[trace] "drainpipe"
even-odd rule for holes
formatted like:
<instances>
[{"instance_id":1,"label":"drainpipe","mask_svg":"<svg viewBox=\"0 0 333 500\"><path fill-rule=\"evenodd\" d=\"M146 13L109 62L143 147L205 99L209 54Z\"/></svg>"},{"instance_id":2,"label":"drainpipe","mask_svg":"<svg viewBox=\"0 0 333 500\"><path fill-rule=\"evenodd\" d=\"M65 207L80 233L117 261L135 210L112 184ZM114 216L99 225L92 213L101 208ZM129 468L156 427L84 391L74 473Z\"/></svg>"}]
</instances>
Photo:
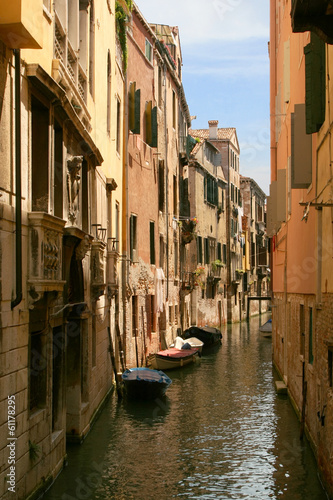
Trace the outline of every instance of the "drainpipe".
<instances>
[{"instance_id":1,"label":"drainpipe","mask_svg":"<svg viewBox=\"0 0 333 500\"><path fill-rule=\"evenodd\" d=\"M127 86L128 84L127 73L125 73L124 86L124 110L123 133L123 166L122 205L122 234L121 257L122 287L123 317L123 354L126 367L127 334L127 312L128 308L127 293L127 286L129 278L129 263L128 259L130 254L129 249L130 244L128 235L129 219L129 197L128 174L128 140L129 136L128 121L128 91Z\"/></svg>"},{"instance_id":2,"label":"drainpipe","mask_svg":"<svg viewBox=\"0 0 333 500\"><path fill-rule=\"evenodd\" d=\"M21 199L21 117L20 106L21 102L20 87L20 72L21 62L19 49L14 49L15 65L15 190L16 194L15 211L15 237L16 285L16 298L10 302L12 311L22 300L22 222Z\"/></svg>"},{"instance_id":3,"label":"drainpipe","mask_svg":"<svg viewBox=\"0 0 333 500\"><path fill-rule=\"evenodd\" d=\"M168 178L169 180L168 171L168 149L167 138L168 140L167 133L167 107L166 103L167 95L166 72L166 66L164 63L164 87L165 85L164 94L164 130L165 138L164 136L165 142L165 158L166 180L166 276L166 301L168 301L169 293L169 231L168 226L169 216L168 212L169 208L168 197Z\"/></svg>"},{"instance_id":4,"label":"drainpipe","mask_svg":"<svg viewBox=\"0 0 333 500\"><path fill-rule=\"evenodd\" d=\"M226 213L227 221L226 219L227 242L227 323L231 323L232 321L231 291L231 255L230 246L231 242L230 227L230 165L229 161L230 149L230 145L228 142L228 152L227 175L228 173L227 180L227 208Z\"/></svg>"}]
</instances>

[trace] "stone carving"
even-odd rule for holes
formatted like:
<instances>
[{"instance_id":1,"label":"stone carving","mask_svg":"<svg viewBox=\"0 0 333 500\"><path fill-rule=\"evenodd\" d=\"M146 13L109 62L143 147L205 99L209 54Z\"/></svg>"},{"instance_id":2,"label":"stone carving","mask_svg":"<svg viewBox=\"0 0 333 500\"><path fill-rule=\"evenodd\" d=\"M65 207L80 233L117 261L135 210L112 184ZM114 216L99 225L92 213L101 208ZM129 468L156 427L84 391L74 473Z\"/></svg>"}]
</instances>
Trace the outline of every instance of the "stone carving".
<instances>
[{"instance_id":1,"label":"stone carving","mask_svg":"<svg viewBox=\"0 0 333 500\"><path fill-rule=\"evenodd\" d=\"M68 217L73 226L76 223L77 217L80 207L79 198L80 200L81 171L83 159L83 156L69 156L67 160L67 183L68 205Z\"/></svg>"},{"instance_id":2,"label":"stone carving","mask_svg":"<svg viewBox=\"0 0 333 500\"><path fill-rule=\"evenodd\" d=\"M84 239L81 240L75 251L76 260L83 260L83 259L88 252L90 250L91 246L90 240L88 235L85 235Z\"/></svg>"},{"instance_id":3,"label":"stone carving","mask_svg":"<svg viewBox=\"0 0 333 500\"><path fill-rule=\"evenodd\" d=\"M57 271L59 267L59 233L55 231L50 230L46 230L45 233L43 245L44 255L44 277L48 279L56 279L57 275Z\"/></svg>"}]
</instances>

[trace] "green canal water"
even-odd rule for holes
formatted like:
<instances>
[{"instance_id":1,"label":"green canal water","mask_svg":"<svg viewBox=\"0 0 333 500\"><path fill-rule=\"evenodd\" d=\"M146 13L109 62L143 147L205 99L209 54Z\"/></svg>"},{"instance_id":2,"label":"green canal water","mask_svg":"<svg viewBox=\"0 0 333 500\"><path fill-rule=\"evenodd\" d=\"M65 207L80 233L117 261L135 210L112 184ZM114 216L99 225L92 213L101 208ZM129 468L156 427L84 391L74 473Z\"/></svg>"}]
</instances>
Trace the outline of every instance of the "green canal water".
<instances>
[{"instance_id":1,"label":"green canal water","mask_svg":"<svg viewBox=\"0 0 333 500\"><path fill-rule=\"evenodd\" d=\"M308 442L299 440L299 423L287 397L276 395L272 365L271 340L262 337L258 330L259 318L253 318L249 324L234 325L223 332L222 346L215 351L202 356L200 363L167 373L173 380L165 398L151 402L118 402L116 394L111 397L82 446L68 447L68 464L49 491L43 496L44 500L103 499L128 500L211 499L260 500L276 499L291 500L320 500L328 498L321 486L315 461Z\"/></svg>"}]
</instances>

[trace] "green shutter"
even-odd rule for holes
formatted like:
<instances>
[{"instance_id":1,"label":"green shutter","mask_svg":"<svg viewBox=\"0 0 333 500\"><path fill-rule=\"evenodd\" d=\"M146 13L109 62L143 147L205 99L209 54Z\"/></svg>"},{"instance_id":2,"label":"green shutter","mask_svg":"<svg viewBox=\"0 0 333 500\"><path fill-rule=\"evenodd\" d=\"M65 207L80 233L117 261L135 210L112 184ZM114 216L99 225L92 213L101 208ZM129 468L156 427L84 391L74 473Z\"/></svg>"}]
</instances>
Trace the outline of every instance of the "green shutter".
<instances>
[{"instance_id":1,"label":"green shutter","mask_svg":"<svg viewBox=\"0 0 333 500\"><path fill-rule=\"evenodd\" d=\"M189 157L192 150L197 143L197 142L192 136L188 135L187 134L186 143L186 151L187 157Z\"/></svg>"},{"instance_id":2,"label":"green shutter","mask_svg":"<svg viewBox=\"0 0 333 500\"><path fill-rule=\"evenodd\" d=\"M134 127L132 130L133 134L140 134L140 120L141 108L140 104L141 100L141 90L139 89L135 91L135 96L134 115Z\"/></svg>"},{"instance_id":3,"label":"green shutter","mask_svg":"<svg viewBox=\"0 0 333 500\"><path fill-rule=\"evenodd\" d=\"M326 93L325 82L326 78L325 71L325 43L315 34L311 32L311 40L309 44L304 47L305 61L306 111L306 133L310 134L318 132L322 125L325 119L325 99Z\"/></svg>"},{"instance_id":4,"label":"green shutter","mask_svg":"<svg viewBox=\"0 0 333 500\"><path fill-rule=\"evenodd\" d=\"M151 114L151 142L150 146L156 148L157 146L158 132L157 113L157 106L156 106L152 109Z\"/></svg>"},{"instance_id":5,"label":"green shutter","mask_svg":"<svg viewBox=\"0 0 333 500\"><path fill-rule=\"evenodd\" d=\"M151 221L150 224L150 262L153 266L155 263L155 223Z\"/></svg>"},{"instance_id":6,"label":"green shutter","mask_svg":"<svg viewBox=\"0 0 333 500\"><path fill-rule=\"evenodd\" d=\"M136 84L137 83L133 82L130 84L129 91L129 128L132 132L135 127L135 96Z\"/></svg>"}]
</instances>

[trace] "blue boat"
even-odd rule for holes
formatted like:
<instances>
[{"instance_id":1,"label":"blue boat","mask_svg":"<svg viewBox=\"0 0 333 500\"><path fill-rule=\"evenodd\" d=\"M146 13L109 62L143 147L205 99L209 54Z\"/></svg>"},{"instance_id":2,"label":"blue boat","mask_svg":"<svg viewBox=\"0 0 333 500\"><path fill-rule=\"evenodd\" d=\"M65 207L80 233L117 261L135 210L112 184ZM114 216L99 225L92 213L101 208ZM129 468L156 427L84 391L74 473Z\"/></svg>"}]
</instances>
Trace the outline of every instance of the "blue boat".
<instances>
[{"instance_id":1,"label":"blue boat","mask_svg":"<svg viewBox=\"0 0 333 500\"><path fill-rule=\"evenodd\" d=\"M172 380L162 371L143 367L141 368L136 368L126 369L122 376L125 391L128 397L138 399L155 399L164 395L167 389L172 382Z\"/></svg>"}]
</instances>

